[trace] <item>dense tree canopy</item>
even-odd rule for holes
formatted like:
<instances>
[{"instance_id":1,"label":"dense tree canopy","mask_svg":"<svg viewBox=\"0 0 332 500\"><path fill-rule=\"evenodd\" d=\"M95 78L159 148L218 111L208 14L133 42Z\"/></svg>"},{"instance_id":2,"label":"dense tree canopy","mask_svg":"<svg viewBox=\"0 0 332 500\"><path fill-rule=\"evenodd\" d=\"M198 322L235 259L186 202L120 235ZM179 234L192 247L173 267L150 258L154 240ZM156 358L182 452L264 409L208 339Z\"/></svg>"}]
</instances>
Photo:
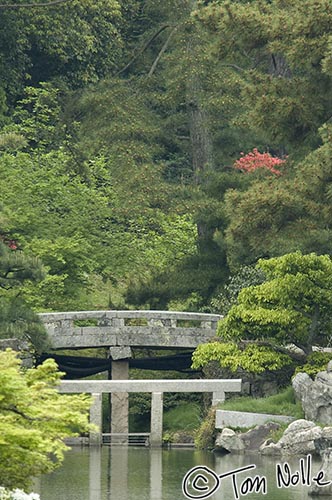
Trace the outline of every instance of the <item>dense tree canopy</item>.
<instances>
[{"instance_id":1,"label":"dense tree canopy","mask_svg":"<svg viewBox=\"0 0 332 500\"><path fill-rule=\"evenodd\" d=\"M115 0L100 0L96 2L88 0L72 0L65 3L38 9L2 9L0 25L0 65L2 77L2 87L7 93L10 100L20 95L24 86L31 82L36 86L42 81L56 79L67 84L71 87L77 87L97 80L106 75L115 68L123 46L119 25L121 21L121 9L119 3Z\"/></svg>"}]
</instances>

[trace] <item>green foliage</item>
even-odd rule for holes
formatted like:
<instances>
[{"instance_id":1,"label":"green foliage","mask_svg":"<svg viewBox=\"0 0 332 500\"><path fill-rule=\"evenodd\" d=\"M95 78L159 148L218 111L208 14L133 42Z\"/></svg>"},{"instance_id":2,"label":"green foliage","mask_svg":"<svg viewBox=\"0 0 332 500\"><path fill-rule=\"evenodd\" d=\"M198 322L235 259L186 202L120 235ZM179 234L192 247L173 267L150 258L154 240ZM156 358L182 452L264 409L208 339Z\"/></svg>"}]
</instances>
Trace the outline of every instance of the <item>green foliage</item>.
<instances>
[{"instance_id":1,"label":"green foliage","mask_svg":"<svg viewBox=\"0 0 332 500\"><path fill-rule=\"evenodd\" d=\"M235 371L240 367L246 370L258 373L267 369L275 370L292 363L292 352L286 349L288 344L293 344L304 351L304 355L310 354L314 344L329 345L331 333L330 309L332 302L332 261L328 255L318 256L314 254L303 255L299 252L290 254L258 262L257 267L264 273L266 280L261 284L242 289L238 296L238 303L231 307L226 317L219 322L217 333L221 338L221 343L214 343L199 346L193 355L194 367L204 366L209 360L219 360L221 365Z\"/></svg>"},{"instance_id":2,"label":"green foliage","mask_svg":"<svg viewBox=\"0 0 332 500\"><path fill-rule=\"evenodd\" d=\"M115 68L115 61L121 55L122 47L122 41L119 26L121 19L121 12L119 3L115 0L74 0L60 5L41 9L34 9L2 10L0 25L1 40L0 63L3 87L11 98L19 95L28 79L36 86L41 81L55 79L72 87L78 87L93 82L106 75Z\"/></svg>"},{"instance_id":3,"label":"green foliage","mask_svg":"<svg viewBox=\"0 0 332 500\"><path fill-rule=\"evenodd\" d=\"M306 359L306 363L296 368L295 373L306 372L310 377L314 378L318 372L325 371L328 363L332 358L332 353L326 352L321 352L317 351L310 354Z\"/></svg>"},{"instance_id":4,"label":"green foliage","mask_svg":"<svg viewBox=\"0 0 332 500\"><path fill-rule=\"evenodd\" d=\"M216 433L215 424L215 416L216 408L211 408L201 424L195 435L195 444L196 448L201 449L211 449L214 445Z\"/></svg>"},{"instance_id":5,"label":"green foliage","mask_svg":"<svg viewBox=\"0 0 332 500\"><path fill-rule=\"evenodd\" d=\"M290 386L280 391L278 394L262 398L244 397L235 397L226 401L219 407L224 410L249 412L258 413L265 413L275 415L283 415L292 416L297 419L304 418L301 403L296 400L293 388Z\"/></svg>"},{"instance_id":6,"label":"green foliage","mask_svg":"<svg viewBox=\"0 0 332 500\"><path fill-rule=\"evenodd\" d=\"M27 303L21 295L22 287L29 283L33 283L42 280L44 273L40 261L34 257L28 257L20 251L12 249L0 241L0 338L4 339L9 338L15 338L23 340L27 343L29 350L39 353L43 351L48 345L47 335L44 327L38 317L31 309Z\"/></svg>"},{"instance_id":7,"label":"green foliage","mask_svg":"<svg viewBox=\"0 0 332 500\"><path fill-rule=\"evenodd\" d=\"M246 124L266 133L269 139L296 149L306 144L316 144L318 127L328 119L328 103L331 97L331 87L329 77L321 67L328 60L331 23L331 5L327 2L318 3L314 0L295 0L290 5L280 0L269 1L235 2L222 1L196 11L196 17L217 39L215 51L226 66L237 76L240 98L243 105L242 112L237 119L238 123Z\"/></svg>"},{"instance_id":8,"label":"green foliage","mask_svg":"<svg viewBox=\"0 0 332 500\"><path fill-rule=\"evenodd\" d=\"M44 325L41 322L35 312L31 310L31 309L24 300L18 296L12 295L2 296L0 294L0 338L5 339L11 339L13 338L23 340L30 353L38 354L43 352L49 348L49 343Z\"/></svg>"},{"instance_id":9,"label":"green foliage","mask_svg":"<svg viewBox=\"0 0 332 500\"><path fill-rule=\"evenodd\" d=\"M188 403L190 402L183 403L179 402L177 406L168 410L163 416L163 429L166 431L192 431L198 428L201 418L201 410L199 406L195 403Z\"/></svg>"},{"instance_id":10,"label":"green foliage","mask_svg":"<svg viewBox=\"0 0 332 500\"><path fill-rule=\"evenodd\" d=\"M242 266L238 272L230 277L227 283L222 286L219 292L211 301L211 307L213 312L224 314L227 314L232 306L236 303L239 293L242 289L252 285L256 285L261 283L264 281L265 277L261 270L251 266Z\"/></svg>"},{"instance_id":11,"label":"green foliage","mask_svg":"<svg viewBox=\"0 0 332 500\"><path fill-rule=\"evenodd\" d=\"M259 285L243 289L240 293L238 299L238 304L231 309L226 319L220 324L218 333L224 338L261 339L273 339L281 344L292 342L308 351L320 335L324 335L327 343L329 336L329 322L328 312L332 298L331 279L332 262L329 256L318 256L314 254L303 255L298 252L266 260L260 260L257 265L264 273L267 281Z\"/></svg>"},{"instance_id":12,"label":"green foliage","mask_svg":"<svg viewBox=\"0 0 332 500\"><path fill-rule=\"evenodd\" d=\"M56 388L60 381L61 374L57 370L56 364L52 360L48 360L36 368L29 369L23 372L20 366L20 362L13 351L9 350L0 353L0 426L1 430L0 447L0 483L9 488L19 487L24 489L30 487L32 478L55 469L62 462L64 452L67 448L63 442L64 438L76 435L80 432L88 430L88 411L90 404L90 399L84 395L63 396L57 392Z\"/></svg>"},{"instance_id":13,"label":"green foliage","mask_svg":"<svg viewBox=\"0 0 332 500\"><path fill-rule=\"evenodd\" d=\"M8 135L16 134L24 137L25 147L28 143L30 148L37 148L40 150L49 150L62 143L60 140L64 135L63 127L60 122L61 111L60 100L60 91L50 83L41 82L38 87L26 87L24 90L24 96L17 104L13 116L13 123L6 126L3 130L8 143ZM18 144L20 150L23 146ZM13 149L13 143L10 148Z\"/></svg>"},{"instance_id":14,"label":"green foliage","mask_svg":"<svg viewBox=\"0 0 332 500\"><path fill-rule=\"evenodd\" d=\"M26 280L37 281L41 280L43 276L43 272L40 261L34 257L27 257L21 252L10 249L6 244L0 242L0 289L5 290L10 290L16 288Z\"/></svg>"},{"instance_id":15,"label":"green foliage","mask_svg":"<svg viewBox=\"0 0 332 500\"><path fill-rule=\"evenodd\" d=\"M197 310L217 309L227 312L237 294L235 281L222 288L231 270L234 274L244 265L252 265L258 259L282 255L299 249L304 253L331 253L331 132L328 124L331 95L331 7L327 1L297 0L289 4L280 0L197 2L174 0L158 1L74 0L48 8L3 10L0 22L0 71L3 76L0 92L0 173L2 181L2 197L10 212L10 229L26 255L39 255L48 273L39 285L26 284L21 294L37 309L56 309L107 305L163 308L175 304ZM290 155L286 169L277 179L261 174L244 175L231 167L243 152L255 148L272 157Z\"/></svg>"},{"instance_id":16,"label":"green foliage","mask_svg":"<svg viewBox=\"0 0 332 500\"><path fill-rule=\"evenodd\" d=\"M297 164L295 174L291 172L274 180L256 180L245 191L231 190L225 196L225 210L229 223L225 233L225 239L229 265L234 269L244 264L250 264L260 257L272 257L295 251L300 249L304 253L315 252L319 254L330 253L332 237L330 223L331 162L329 160L331 153L331 137L330 124L319 129L323 144Z\"/></svg>"},{"instance_id":17,"label":"green foliage","mask_svg":"<svg viewBox=\"0 0 332 500\"><path fill-rule=\"evenodd\" d=\"M213 342L206 344L202 344L198 346L193 354L192 361L192 369L199 369L203 367L211 361L218 361L221 367L229 370L235 372L241 369L251 373L262 373L267 370L277 370L291 363L288 356L281 353L275 352L269 347L250 344L240 348L235 343L229 342Z\"/></svg>"}]
</instances>

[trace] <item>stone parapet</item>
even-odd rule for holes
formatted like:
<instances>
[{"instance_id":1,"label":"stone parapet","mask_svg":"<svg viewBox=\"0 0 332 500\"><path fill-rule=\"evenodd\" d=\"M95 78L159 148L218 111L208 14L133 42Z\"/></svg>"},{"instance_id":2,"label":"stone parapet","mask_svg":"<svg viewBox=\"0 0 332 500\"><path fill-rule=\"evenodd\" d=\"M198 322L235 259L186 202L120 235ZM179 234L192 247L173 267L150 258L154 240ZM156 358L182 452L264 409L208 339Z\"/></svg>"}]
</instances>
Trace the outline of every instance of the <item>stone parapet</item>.
<instances>
[{"instance_id":1,"label":"stone parapet","mask_svg":"<svg viewBox=\"0 0 332 500\"><path fill-rule=\"evenodd\" d=\"M102 347L119 347L126 346L130 347L171 348L196 348L199 344L211 341L216 335L217 322L223 317L215 314L194 313L170 311L78 311L73 312L43 313L38 315L45 326L54 349ZM88 322L85 326L83 322Z\"/></svg>"}]
</instances>

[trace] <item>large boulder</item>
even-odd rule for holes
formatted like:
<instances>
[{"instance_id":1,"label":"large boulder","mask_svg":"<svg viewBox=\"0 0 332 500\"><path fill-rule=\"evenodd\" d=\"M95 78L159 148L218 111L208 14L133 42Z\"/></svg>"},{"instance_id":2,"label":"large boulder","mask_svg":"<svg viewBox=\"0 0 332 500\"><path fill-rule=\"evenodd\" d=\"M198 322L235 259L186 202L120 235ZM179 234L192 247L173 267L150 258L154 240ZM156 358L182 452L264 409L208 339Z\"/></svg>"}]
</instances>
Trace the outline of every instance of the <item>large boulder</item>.
<instances>
[{"instance_id":1,"label":"large boulder","mask_svg":"<svg viewBox=\"0 0 332 500\"><path fill-rule=\"evenodd\" d=\"M243 440L239 436L234 430L228 428L224 428L221 433L218 434L215 442L215 446L214 451L224 453L228 453L232 452L239 453L243 453L245 450L245 446Z\"/></svg>"},{"instance_id":2,"label":"large boulder","mask_svg":"<svg viewBox=\"0 0 332 500\"><path fill-rule=\"evenodd\" d=\"M224 453L234 452L237 453L258 451L267 438L271 433L271 432L280 428L280 425L276 423L271 422L266 424L257 426L244 433L237 433L233 430L228 428L224 428L221 433L219 433L216 439L214 451Z\"/></svg>"},{"instance_id":3,"label":"large boulder","mask_svg":"<svg viewBox=\"0 0 332 500\"><path fill-rule=\"evenodd\" d=\"M246 451L255 451L259 450L262 445L266 440L271 433L271 432L275 431L281 427L278 423L270 422L267 423L262 425L258 425L254 428L244 433L240 433L239 436L243 442L245 447Z\"/></svg>"},{"instance_id":4,"label":"large boulder","mask_svg":"<svg viewBox=\"0 0 332 500\"><path fill-rule=\"evenodd\" d=\"M261 453L267 455L269 454L274 455L282 454L283 455L305 455L317 453L316 441L322 439L323 429L313 422L302 419L293 422L288 426L280 440L276 443L271 442L271 440L265 442L260 448Z\"/></svg>"},{"instance_id":5,"label":"large boulder","mask_svg":"<svg viewBox=\"0 0 332 500\"><path fill-rule=\"evenodd\" d=\"M293 422L288 426L278 444L280 445L283 454L305 455L312 454L316 452L315 440L320 439L322 435L322 428L316 425L314 422L301 419Z\"/></svg>"},{"instance_id":6,"label":"large boulder","mask_svg":"<svg viewBox=\"0 0 332 500\"><path fill-rule=\"evenodd\" d=\"M298 373L293 379L292 383L296 396L301 402L306 419L316 421L324 424L331 425L332 423L332 363L330 362L327 367L327 370L318 373L314 381L305 373Z\"/></svg>"}]
</instances>

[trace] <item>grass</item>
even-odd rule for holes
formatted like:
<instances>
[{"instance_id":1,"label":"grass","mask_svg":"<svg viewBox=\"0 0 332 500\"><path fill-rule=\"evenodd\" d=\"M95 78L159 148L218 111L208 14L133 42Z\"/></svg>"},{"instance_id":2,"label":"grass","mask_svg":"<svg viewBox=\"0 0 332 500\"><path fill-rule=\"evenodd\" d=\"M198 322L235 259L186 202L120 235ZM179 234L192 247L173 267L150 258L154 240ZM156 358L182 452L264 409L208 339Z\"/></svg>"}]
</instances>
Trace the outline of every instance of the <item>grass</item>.
<instances>
[{"instance_id":1,"label":"grass","mask_svg":"<svg viewBox=\"0 0 332 500\"><path fill-rule=\"evenodd\" d=\"M192 431L196 430L199 426L201 422L201 412L200 408L197 403L186 403L180 404L176 407L171 409L164 413L163 420L163 427L164 431Z\"/></svg>"},{"instance_id":2,"label":"grass","mask_svg":"<svg viewBox=\"0 0 332 500\"><path fill-rule=\"evenodd\" d=\"M292 387L288 387L277 394L267 397L262 398L244 397L239 397L228 400L219 406L220 409L234 411L239 411L257 413L264 413L276 415L283 415L292 416L297 419L304 418L303 410L300 403L295 400L295 396Z\"/></svg>"}]
</instances>

